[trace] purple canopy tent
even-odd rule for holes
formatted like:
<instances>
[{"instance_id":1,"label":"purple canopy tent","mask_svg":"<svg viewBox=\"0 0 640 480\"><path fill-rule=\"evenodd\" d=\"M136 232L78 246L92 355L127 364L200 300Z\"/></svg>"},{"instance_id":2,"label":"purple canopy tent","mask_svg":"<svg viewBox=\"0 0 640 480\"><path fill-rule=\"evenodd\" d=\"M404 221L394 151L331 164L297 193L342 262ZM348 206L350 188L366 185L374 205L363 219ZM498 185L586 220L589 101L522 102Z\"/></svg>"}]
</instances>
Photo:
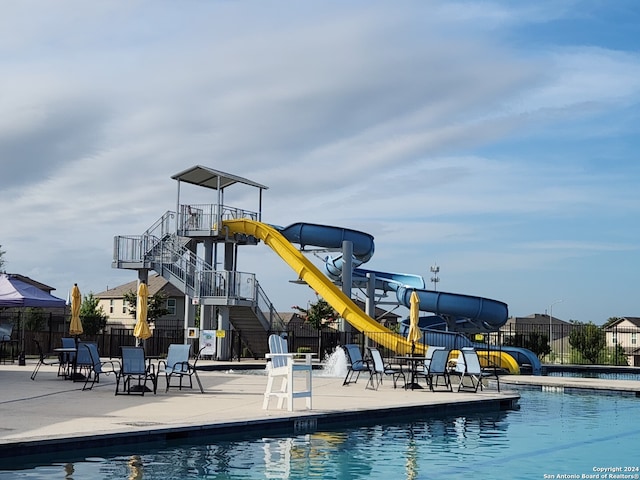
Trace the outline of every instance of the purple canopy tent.
<instances>
[{"instance_id":1,"label":"purple canopy tent","mask_svg":"<svg viewBox=\"0 0 640 480\"><path fill-rule=\"evenodd\" d=\"M10 275L4 274L0 274L0 307L14 307L18 308L23 307L62 308L66 308L66 301L51 295L47 292L43 291L32 285ZM24 348L24 330L20 331L21 351L19 354L19 365L25 365Z\"/></svg>"},{"instance_id":2,"label":"purple canopy tent","mask_svg":"<svg viewBox=\"0 0 640 480\"><path fill-rule=\"evenodd\" d=\"M6 274L0 274L0 307L23 307L64 308L66 305L66 301L56 297L28 283Z\"/></svg>"}]
</instances>

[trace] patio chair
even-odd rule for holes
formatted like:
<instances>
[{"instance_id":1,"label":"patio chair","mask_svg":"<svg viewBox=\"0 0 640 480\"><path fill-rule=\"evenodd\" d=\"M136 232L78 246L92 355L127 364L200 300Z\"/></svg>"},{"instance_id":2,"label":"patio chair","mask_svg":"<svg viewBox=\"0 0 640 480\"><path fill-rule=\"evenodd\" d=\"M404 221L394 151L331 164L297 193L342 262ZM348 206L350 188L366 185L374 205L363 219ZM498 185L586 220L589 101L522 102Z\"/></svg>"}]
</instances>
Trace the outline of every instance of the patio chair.
<instances>
[{"instance_id":1,"label":"patio chair","mask_svg":"<svg viewBox=\"0 0 640 480\"><path fill-rule=\"evenodd\" d=\"M96 343L82 343L80 347L87 350L92 362L91 369L86 377L84 385L82 390L92 389L95 383L99 383L99 378L100 374L108 375L112 373L118 375L121 369L120 363L116 360L101 361ZM91 379L91 385L87 387L88 383Z\"/></svg>"},{"instance_id":2,"label":"patio chair","mask_svg":"<svg viewBox=\"0 0 640 480\"><path fill-rule=\"evenodd\" d=\"M271 397L278 398L278 408L282 408L286 399L288 411L293 411L293 401L297 398L306 398L306 409L312 409L312 374L311 353L299 354L289 353L286 339L273 333L269 338L269 347L270 353L266 354L266 358L270 360L268 367L268 379L263 402L263 409L268 409ZM304 362L295 362L295 356L304 355ZM280 379L281 384L279 390L274 390L274 383ZM301 380L304 382L304 386L296 390Z\"/></svg>"},{"instance_id":3,"label":"patio chair","mask_svg":"<svg viewBox=\"0 0 640 480\"><path fill-rule=\"evenodd\" d=\"M15 354L13 346L15 344L12 340L13 324L5 323L0 323L0 358L2 363L6 363L7 358L11 358L12 363L14 360Z\"/></svg>"},{"instance_id":4,"label":"patio chair","mask_svg":"<svg viewBox=\"0 0 640 480\"><path fill-rule=\"evenodd\" d=\"M450 351L446 349L434 349L429 366L427 377L430 390L433 391L438 388L440 379L444 380L444 385L441 385L448 391L453 391L449 372L448 361Z\"/></svg>"},{"instance_id":5,"label":"patio chair","mask_svg":"<svg viewBox=\"0 0 640 480\"><path fill-rule=\"evenodd\" d=\"M196 364L200 356L201 349L195 357L193 364L189 363L191 348L191 344L170 344L168 350L167 358L158 362L158 377L161 373L165 373L166 385L166 393L171 386L171 378L175 376L179 378L179 384L172 387L182 390L183 386L183 379L187 376L189 380L189 388L193 388L192 377L196 377L195 378L202 394L204 391L202 385L197 373Z\"/></svg>"},{"instance_id":6,"label":"patio chair","mask_svg":"<svg viewBox=\"0 0 640 480\"><path fill-rule=\"evenodd\" d=\"M496 378L498 391L500 391L499 378L496 372L483 371L479 359L477 352L471 347L463 347L460 351L455 369L455 373L460 376L460 381L458 387L458 391L468 391L477 392L478 389L483 390L483 379L491 377ZM465 383L465 379L469 379L469 383Z\"/></svg>"},{"instance_id":7,"label":"patio chair","mask_svg":"<svg viewBox=\"0 0 640 480\"><path fill-rule=\"evenodd\" d=\"M72 372L75 360L76 360L76 352L64 352L59 355L60 364L58 372L58 376L71 377ZM74 338L63 337L61 340L63 348L76 348L76 342Z\"/></svg>"},{"instance_id":8,"label":"patio chair","mask_svg":"<svg viewBox=\"0 0 640 480\"><path fill-rule=\"evenodd\" d=\"M437 350L445 350L446 347L429 345L425 354L425 359L421 367L415 373L415 378L418 380L423 377L426 381L428 386L430 386L430 380L429 369L433 354Z\"/></svg>"},{"instance_id":9,"label":"patio chair","mask_svg":"<svg viewBox=\"0 0 640 480\"><path fill-rule=\"evenodd\" d=\"M406 378L402 369L393 369L390 364L385 364L379 350L374 347L368 347L369 356L372 361L372 365L370 369L370 376L365 388L369 388L378 390L379 385L383 383L383 376L386 375L391 376L393 380L393 384L394 390L397 386L397 379L402 378L404 383L406 383Z\"/></svg>"},{"instance_id":10,"label":"patio chair","mask_svg":"<svg viewBox=\"0 0 640 480\"><path fill-rule=\"evenodd\" d=\"M59 361L56 355L56 360L50 359L51 355L44 354L44 353L40 344L37 340L34 340L39 357L38 361L31 375L31 380L35 380L38 372L42 365L54 366L59 365Z\"/></svg>"},{"instance_id":11,"label":"patio chair","mask_svg":"<svg viewBox=\"0 0 640 480\"><path fill-rule=\"evenodd\" d=\"M356 383L361 372L370 372L370 368L368 363L364 361L359 346L355 344L347 344L342 346L347 358L347 373L343 382L343 385L347 385L351 383ZM355 374L355 380L352 379Z\"/></svg>"},{"instance_id":12,"label":"patio chair","mask_svg":"<svg viewBox=\"0 0 640 480\"><path fill-rule=\"evenodd\" d=\"M148 391L152 391L156 395L157 387L157 377L155 371L155 366L147 363L143 347L123 346L121 349L122 355L121 368L116 378L116 390L115 395L124 394L138 394L143 395ZM149 389L146 385L149 380L152 384L153 388ZM122 382L122 392L120 392L120 382Z\"/></svg>"},{"instance_id":13,"label":"patio chair","mask_svg":"<svg viewBox=\"0 0 640 480\"><path fill-rule=\"evenodd\" d=\"M90 375L93 369L94 363L89 351L86 347L87 345L92 344L97 348L97 342L85 342L77 342L77 352L75 356L75 366L72 363L69 376L75 382L85 381Z\"/></svg>"}]
</instances>

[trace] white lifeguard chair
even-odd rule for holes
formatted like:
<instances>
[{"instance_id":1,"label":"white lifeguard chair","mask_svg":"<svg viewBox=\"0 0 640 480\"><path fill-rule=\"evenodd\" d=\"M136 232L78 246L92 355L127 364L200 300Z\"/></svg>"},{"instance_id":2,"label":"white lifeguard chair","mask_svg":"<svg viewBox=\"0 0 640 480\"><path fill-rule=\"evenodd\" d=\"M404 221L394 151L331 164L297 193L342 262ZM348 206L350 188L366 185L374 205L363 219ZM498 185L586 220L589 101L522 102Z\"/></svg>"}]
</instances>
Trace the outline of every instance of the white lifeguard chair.
<instances>
[{"instance_id":1,"label":"white lifeguard chair","mask_svg":"<svg viewBox=\"0 0 640 480\"><path fill-rule=\"evenodd\" d=\"M268 380L266 390L264 394L263 409L268 409L271 397L276 397L278 401L278 408L283 408L285 399L287 400L287 409L293 412L293 399L298 398L306 398L306 409L312 409L312 374L311 353L297 354L288 352L287 340L279 335L271 334L269 338L269 348L270 352L264 356L271 360L268 366ZM274 384L277 380L281 380L279 390L274 389ZM294 357L301 357L304 356L304 361L296 361Z\"/></svg>"}]
</instances>

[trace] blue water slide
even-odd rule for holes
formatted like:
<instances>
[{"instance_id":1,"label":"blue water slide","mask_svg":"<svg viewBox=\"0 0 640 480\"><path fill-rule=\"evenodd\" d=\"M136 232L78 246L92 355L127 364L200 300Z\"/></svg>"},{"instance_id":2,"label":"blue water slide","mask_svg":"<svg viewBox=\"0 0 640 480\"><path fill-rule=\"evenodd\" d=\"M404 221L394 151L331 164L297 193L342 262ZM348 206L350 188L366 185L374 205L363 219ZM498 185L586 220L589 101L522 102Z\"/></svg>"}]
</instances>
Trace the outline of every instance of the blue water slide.
<instances>
[{"instance_id":1,"label":"blue water slide","mask_svg":"<svg viewBox=\"0 0 640 480\"><path fill-rule=\"evenodd\" d=\"M375 278L375 290L390 291L395 291L401 286L408 286L414 288L421 289L425 289L425 282L423 277L419 275L376 271L367 269L357 268L353 268L352 281L355 286L365 288L370 278ZM338 280L341 278L343 265L344 265L342 255L325 258L325 269L328 276L334 280ZM353 260L352 265L358 265L357 258Z\"/></svg>"},{"instance_id":2,"label":"blue water slide","mask_svg":"<svg viewBox=\"0 0 640 480\"><path fill-rule=\"evenodd\" d=\"M531 351L525 348L509 346L502 346L501 351L505 352L512 356L520 366L521 372L523 374L542 375L542 366L538 357ZM478 344L473 346L479 348Z\"/></svg>"},{"instance_id":3,"label":"blue water slide","mask_svg":"<svg viewBox=\"0 0 640 480\"><path fill-rule=\"evenodd\" d=\"M351 241L353 246L353 256L361 263L368 261L372 256L374 252L374 236L360 231L339 227L321 225L306 223L296 223L285 227L276 227L285 238L292 243L297 243L303 248L308 245L326 248L330 248L341 249L344 241Z\"/></svg>"},{"instance_id":4,"label":"blue water slide","mask_svg":"<svg viewBox=\"0 0 640 480\"><path fill-rule=\"evenodd\" d=\"M402 286L395 291L399 303L409 307L411 294L415 289L420 302L420 310L433 313L446 319L450 331L474 333L496 331L508 320L508 306L502 302L481 297L418 289Z\"/></svg>"}]
</instances>

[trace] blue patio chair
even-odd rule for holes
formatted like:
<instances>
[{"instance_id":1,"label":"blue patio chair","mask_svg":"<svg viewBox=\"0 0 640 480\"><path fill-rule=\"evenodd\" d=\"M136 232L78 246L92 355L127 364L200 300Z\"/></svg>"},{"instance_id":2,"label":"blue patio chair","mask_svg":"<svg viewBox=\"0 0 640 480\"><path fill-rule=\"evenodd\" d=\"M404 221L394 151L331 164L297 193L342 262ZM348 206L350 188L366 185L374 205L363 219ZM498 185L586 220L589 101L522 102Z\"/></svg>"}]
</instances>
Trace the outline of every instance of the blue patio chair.
<instances>
[{"instance_id":1,"label":"blue patio chair","mask_svg":"<svg viewBox=\"0 0 640 480\"><path fill-rule=\"evenodd\" d=\"M96 343L82 343L80 347L87 350L92 362L91 368L86 377L84 386L82 390L92 389L95 383L99 383L99 376L102 374L108 375L112 373L117 376L121 369L120 363L116 360L101 361ZM91 379L91 386L87 387L88 383Z\"/></svg>"},{"instance_id":2,"label":"blue patio chair","mask_svg":"<svg viewBox=\"0 0 640 480\"><path fill-rule=\"evenodd\" d=\"M343 382L343 385L347 385L351 383L356 383L361 372L371 372L368 363L364 361L359 346L355 344L347 344L342 346L343 349L347 357L347 373ZM355 380L353 380L353 375L356 375Z\"/></svg>"},{"instance_id":3,"label":"blue patio chair","mask_svg":"<svg viewBox=\"0 0 640 480\"><path fill-rule=\"evenodd\" d=\"M441 346L435 346L429 345L425 354L425 359L421 367L415 371L415 378L419 380L421 377L425 379L429 387L430 385L430 378L429 369L433 354L437 350L445 350L445 347Z\"/></svg>"},{"instance_id":4,"label":"blue patio chair","mask_svg":"<svg viewBox=\"0 0 640 480\"><path fill-rule=\"evenodd\" d=\"M88 342L84 341L77 343L77 352L75 356L75 365L72 365L70 372L70 376L74 382L86 381L93 369L93 360L86 345L92 344L96 346L97 350L97 342Z\"/></svg>"},{"instance_id":5,"label":"blue patio chair","mask_svg":"<svg viewBox=\"0 0 640 480\"><path fill-rule=\"evenodd\" d=\"M370 368L370 376L365 388L370 388L378 391L379 385L383 383L383 376L387 375L392 377L393 381L393 387L396 388L398 379L401 378L406 385L406 378L401 368L397 369L392 368L389 364L385 364L379 350L374 347L368 347L369 356L373 362Z\"/></svg>"},{"instance_id":6,"label":"blue patio chair","mask_svg":"<svg viewBox=\"0 0 640 480\"><path fill-rule=\"evenodd\" d=\"M165 373L166 385L166 392L168 392L170 387L179 388L181 391L183 387L183 379L188 376L189 384L188 388L193 388L192 377L196 377L195 378L202 394L204 391L202 385L197 373L196 364L200 356L201 349L194 360L193 364L189 362L191 349L191 345L187 344L170 344L166 360L161 360L158 364L158 377L161 373ZM179 384L171 386L170 382L172 377L179 377Z\"/></svg>"},{"instance_id":7,"label":"blue patio chair","mask_svg":"<svg viewBox=\"0 0 640 480\"><path fill-rule=\"evenodd\" d=\"M427 377L430 390L434 391L439 385L440 378L444 381L443 387L448 391L453 391L449 373L448 360L450 351L446 349L436 349L433 353L429 366Z\"/></svg>"},{"instance_id":8,"label":"blue patio chair","mask_svg":"<svg viewBox=\"0 0 640 480\"><path fill-rule=\"evenodd\" d=\"M76 352L64 352L59 355L60 364L59 368L58 375L59 376L71 377L72 372L75 360L76 360ZM63 337L61 340L63 348L76 348L76 342L74 338Z\"/></svg>"},{"instance_id":9,"label":"blue patio chair","mask_svg":"<svg viewBox=\"0 0 640 480\"><path fill-rule=\"evenodd\" d=\"M137 394L144 395L146 391L152 391L156 395L157 385L157 378L154 364L147 364L143 347L122 346L121 349L122 354L121 361L121 367L116 379L116 390L115 395L124 394ZM152 384L153 389L149 389L146 385L149 380ZM120 392L120 382L122 382L122 392Z\"/></svg>"}]
</instances>

